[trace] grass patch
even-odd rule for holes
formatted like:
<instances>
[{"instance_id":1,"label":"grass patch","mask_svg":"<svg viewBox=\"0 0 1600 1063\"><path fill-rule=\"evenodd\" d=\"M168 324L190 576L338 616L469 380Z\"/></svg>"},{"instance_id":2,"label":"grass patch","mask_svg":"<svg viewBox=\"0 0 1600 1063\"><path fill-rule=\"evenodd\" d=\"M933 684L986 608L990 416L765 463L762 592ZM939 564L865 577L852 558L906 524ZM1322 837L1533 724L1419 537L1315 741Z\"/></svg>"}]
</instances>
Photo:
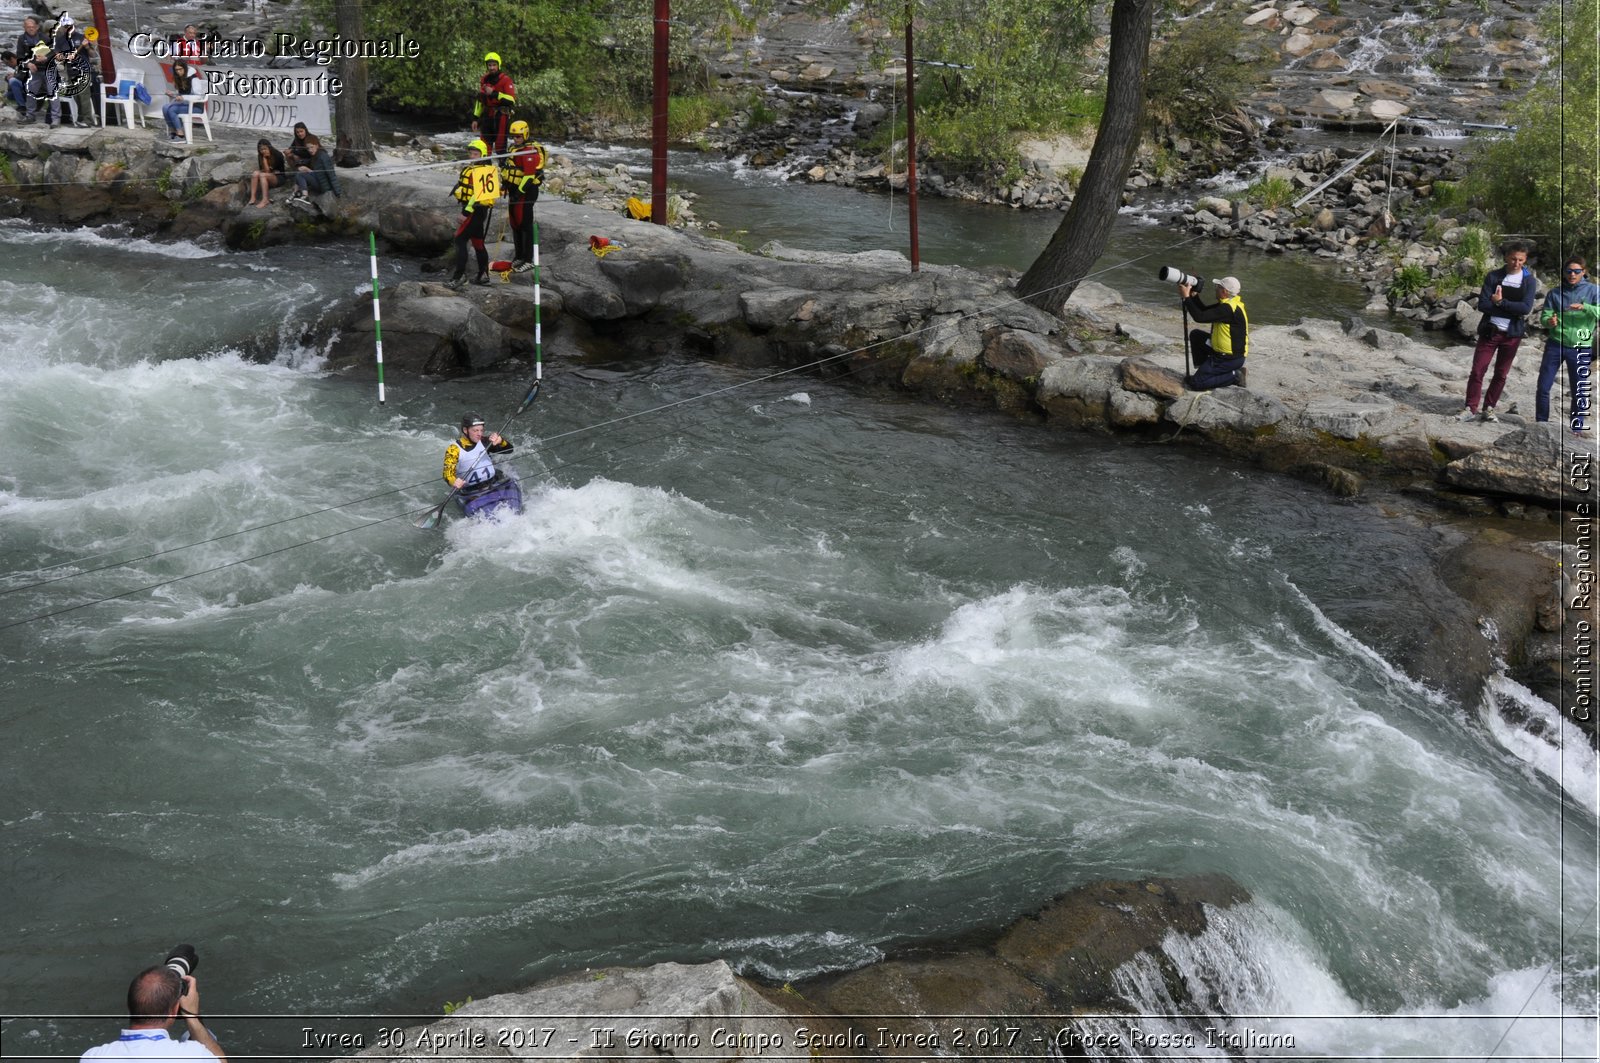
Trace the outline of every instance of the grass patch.
<instances>
[{"instance_id":1,"label":"grass patch","mask_svg":"<svg viewBox=\"0 0 1600 1063\"><path fill-rule=\"evenodd\" d=\"M1248 187L1246 197L1250 200L1259 204L1265 209L1273 209L1287 205L1294 199L1295 189L1292 182L1285 178L1276 176L1262 178Z\"/></svg>"},{"instance_id":2,"label":"grass patch","mask_svg":"<svg viewBox=\"0 0 1600 1063\"><path fill-rule=\"evenodd\" d=\"M1397 269L1387 288L1387 295L1391 303L1400 302L1420 293L1428 286L1430 279L1428 272L1425 267L1412 263Z\"/></svg>"},{"instance_id":3,"label":"grass patch","mask_svg":"<svg viewBox=\"0 0 1600 1063\"><path fill-rule=\"evenodd\" d=\"M733 110L726 97L709 94L669 97L667 121L669 139L676 141L687 141L714 123L726 118Z\"/></svg>"}]
</instances>

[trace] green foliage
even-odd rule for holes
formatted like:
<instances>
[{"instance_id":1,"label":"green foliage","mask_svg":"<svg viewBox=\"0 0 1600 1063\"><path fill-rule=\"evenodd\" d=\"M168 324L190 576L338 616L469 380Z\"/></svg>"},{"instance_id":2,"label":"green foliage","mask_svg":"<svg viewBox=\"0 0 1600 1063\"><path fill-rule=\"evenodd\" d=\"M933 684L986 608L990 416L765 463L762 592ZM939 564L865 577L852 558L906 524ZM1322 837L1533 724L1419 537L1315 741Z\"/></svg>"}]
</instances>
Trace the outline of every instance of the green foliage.
<instances>
[{"instance_id":1,"label":"green foliage","mask_svg":"<svg viewBox=\"0 0 1600 1063\"><path fill-rule=\"evenodd\" d=\"M1288 204L1294 199L1295 189L1292 182L1282 177L1267 176L1249 186L1246 191L1247 198L1258 203L1265 209L1274 209Z\"/></svg>"},{"instance_id":2,"label":"green foliage","mask_svg":"<svg viewBox=\"0 0 1600 1063\"><path fill-rule=\"evenodd\" d=\"M473 999L470 995L460 1002L452 1002L446 1001L443 1006L443 1013L448 1016L471 1003Z\"/></svg>"},{"instance_id":3,"label":"green foliage","mask_svg":"<svg viewBox=\"0 0 1600 1063\"><path fill-rule=\"evenodd\" d=\"M1600 95L1600 41L1593 32L1582 32L1578 27L1594 27L1600 18L1596 0L1574 0L1547 6L1544 29L1548 40L1563 40L1563 63L1548 66L1532 89L1512 107L1507 121L1517 128L1514 134L1492 142L1475 154L1467 186L1474 200L1498 218L1504 231L1540 235L1542 249L1559 255L1580 250L1592 258L1600 246L1600 227L1594 191L1600 179L1600 123L1594 122L1593 103Z\"/></svg>"},{"instance_id":4,"label":"green foliage","mask_svg":"<svg viewBox=\"0 0 1600 1063\"><path fill-rule=\"evenodd\" d=\"M764 94L759 91L753 91L747 106L751 128L760 128L774 124L778 118L777 112L768 105Z\"/></svg>"},{"instance_id":5,"label":"green foliage","mask_svg":"<svg viewBox=\"0 0 1600 1063\"><path fill-rule=\"evenodd\" d=\"M14 173L9 155L5 153L0 153L0 177L8 184L15 184L15 179Z\"/></svg>"},{"instance_id":6,"label":"green foliage","mask_svg":"<svg viewBox=\"0 0 1600 1063\"><path fill-rule=\"evenodd\" d=\"M1460 275L1462 279L1476 283L1488 270L1495 248L1489 232L1480 227L1473 226L1465 229L1457 246L1462 258L1471 261L1471 270Z\"/></svg>"},{"instance_id":7,"label":"green foliage","mask_svg":"<svg viewBox=\"0 0 1600 1063\"><path fill-rule=\"evenodd\" d=\"M1099 95L1088 91L1089 77L1083 55L1092 35L1089 7L1078 0L920 0L916 7L915 41L918 58L952 65L917 67L918 146L935 158L1007 167L1016 163L1016 142L1020 135L1069 131L1097 121L1100 107ZM865 0L849 6L878 48L880 61L901 56L907 6L898 0ZM830 0L825 6L837 11L845 8L844 0ZM897 88L904 111L903 80Z\"/></svg>"},{"instance_id":8,"label":"green foliage","mask_svg":"<svg viewBox=\"0 0 1600 1063\"><path fill-rule=\"evenodd\" d=\"M1450 213L1467 204L1467 196L1460 182L1454 182L1441 180L1435 182L1432 187L1431 197L1434 208L1443 213Z\"/></svg>"},{"instance_id":9,"label":"green foliage","mask_svg":"<svg viewBox=\"0 0 1600 1063\"><path fill-rule=\"evenodd\" d=\"M374 100L382 106L453 113L469 119L487 51L496 51L518 88L518 115L536 123L588 105L592 97L592 71L601 61L597 42L601 35L595 3L562 4L551 0L473 0L469 11L448 4L416 4L407 0L364 0L365 32L370 39L401 33L421 43L417 59L372 60L369 65ZM331 25L331 12L325 2L320 12L325 25Z\"/></svg>"},{"instance_id":10,"label":"green foliage","mask_svg":"<svg viewBox=\"0 0 1600 1063\"><path fill-rule=\"evenodd\" d=\"M1392 303L1402 302L1406 299L1421 292L1428 286L1430 279L1428 272L1423 266L1416 264L1408 264L1397 269L1387 288L1387 296Z\"/></svg>"},{"instance_id":11,"label":"green foliage","mask_svg":"<svg viewBox=\"0 0 1600 1063\"><path fill-rule=\"evenodd\" d=\"M1166 127L1185 135L1202 139L1216 138L1215 120L1235 110L1244 94L1255 84L1267 60L1265 54L1246 45L1241 28L1231 16L1184 23L1173 36L1153 45L1146 80L1147 119L1153 128Z\"/></svg>"},{"instance_id":12,"label":"green foliage","mask_svg":"<svg viewBox=\"0 0 1600 1063\"><path fill-rule=\"evenodd\" d=\"M676 141L687 140L713 123L719 121L731 112L731 105L725 97L708 94L699 94L691 96L669 96L667 121L669 138Z\"/></svg>"}]
</instances>

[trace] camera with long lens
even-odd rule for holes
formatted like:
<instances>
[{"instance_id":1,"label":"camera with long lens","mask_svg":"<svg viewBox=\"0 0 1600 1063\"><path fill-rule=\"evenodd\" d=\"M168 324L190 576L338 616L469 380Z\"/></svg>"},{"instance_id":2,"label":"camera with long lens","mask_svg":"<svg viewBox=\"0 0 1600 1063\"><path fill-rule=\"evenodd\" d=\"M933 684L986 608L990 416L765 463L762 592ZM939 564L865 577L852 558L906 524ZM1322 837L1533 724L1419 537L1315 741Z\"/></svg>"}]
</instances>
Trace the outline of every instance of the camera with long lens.
<instances>
[{"instance_id":1,"label":"camera with long lens","mask_svg":"<svg viewBox=\"0 0 1600 1063\"><path fill-rule=\"evenodd\" d=\"M1177 268L1163 265L1158 271L1158 277L1161 281L1181 286L1185 285L1191 288L1198 288L1201 284L1200 279Z\"/></svg>"},{"instance_id":2,"label":"camera with long lens","mask_svg":"<svg viewBox=\"0 0 1600 1063\"><path fill-rule=\"evenodd\" d=\"M166 967L176 973L182 981L186 981L198 965L198 954L194 946L189 944L179 944L170 949L166 958L163 962Z\"/></svg>"}]
</instances>

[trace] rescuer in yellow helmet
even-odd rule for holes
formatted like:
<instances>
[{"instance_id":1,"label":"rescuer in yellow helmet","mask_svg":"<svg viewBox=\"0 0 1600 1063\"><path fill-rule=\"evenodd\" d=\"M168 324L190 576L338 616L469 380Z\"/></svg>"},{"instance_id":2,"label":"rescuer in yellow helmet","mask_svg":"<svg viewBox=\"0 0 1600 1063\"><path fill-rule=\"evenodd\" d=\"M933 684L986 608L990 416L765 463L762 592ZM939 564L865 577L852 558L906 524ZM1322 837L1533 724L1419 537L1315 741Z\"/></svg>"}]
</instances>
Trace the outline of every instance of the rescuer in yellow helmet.
<instances>
[{"instance_id":1,"label":"rescuer in yellow helmet","mask_svg":"<svg viewBox=\"0 0 1600 1063\"><path fill-rule=\"evenodd\" d=\"M545 163L543 146L529 139L530 127L526 121L518 120L510 124L510 157L502 162L502 185L506 189L509 206L509 220L514 242L513 270L520 273L532 268L534 233L534 219L533 204L537 201Z\"/></svg>"},{"instance_id":2,"label":"rescuer in yellow helmet","mask_svg":"<svg viewBox=\"0 0 1600 1063\"><path fill-rule=\"evenodd\" d=\"M488 270L489 260L485 240L493 207L500 194L499 168L486 158L489 149L483 140L475 139L467 145L468 161L461 171L452 195L461 205L462 219L455 234L455 269L449 285L457 290L464 286L468 243L474 250L478 267L477 276L472 283L479 285L491 284Z\"/></svg>"},{"instance_id":3,"label":"rescuer in yellow helmet","mask_svg":"<svg viewBox=\"0 0 1600 1063\"><path fill-rule=\"evenodd\" d=\"M512 119L516 102L515 87L509 74L501 70L499 53L491 51L484 56L486 70L479 82L471 130L483 134L488 142L493 144L495 155L505 151L508 125Z\"/></svg>"}]
</instances>

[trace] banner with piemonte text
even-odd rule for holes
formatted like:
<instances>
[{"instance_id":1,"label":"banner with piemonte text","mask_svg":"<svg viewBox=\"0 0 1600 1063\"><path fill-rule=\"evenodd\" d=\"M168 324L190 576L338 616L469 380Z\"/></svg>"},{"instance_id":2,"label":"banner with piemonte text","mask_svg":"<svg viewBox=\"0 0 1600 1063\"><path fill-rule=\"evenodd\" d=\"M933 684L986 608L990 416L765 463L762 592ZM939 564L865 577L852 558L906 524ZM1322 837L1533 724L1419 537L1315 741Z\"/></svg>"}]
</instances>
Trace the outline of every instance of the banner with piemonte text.
<instances>
[{"instance_id":1,"label":"banner with piemonte text","mask_svg":"<svg viewBox=\"0 0 1600 1063\"><path fill-rule=\"evenodd\" d=\"M337 79L330 79L325 69L244 67L225 61L196 58L185 60L197 74L206 78L211 91L207 108L211 125L252 129L292 131L295 124L304 121L309 131L321 137L332 136L332 104L330 90L337 91ZM145 87L152 99L151 110L158 115L160 107L175 100L171 70L172 56L141 55L122 49L112 49L118 77L125 78L134 70L143 71Z\"/></svg>"}]
</instances>

